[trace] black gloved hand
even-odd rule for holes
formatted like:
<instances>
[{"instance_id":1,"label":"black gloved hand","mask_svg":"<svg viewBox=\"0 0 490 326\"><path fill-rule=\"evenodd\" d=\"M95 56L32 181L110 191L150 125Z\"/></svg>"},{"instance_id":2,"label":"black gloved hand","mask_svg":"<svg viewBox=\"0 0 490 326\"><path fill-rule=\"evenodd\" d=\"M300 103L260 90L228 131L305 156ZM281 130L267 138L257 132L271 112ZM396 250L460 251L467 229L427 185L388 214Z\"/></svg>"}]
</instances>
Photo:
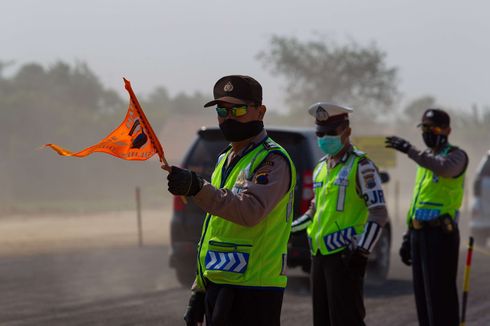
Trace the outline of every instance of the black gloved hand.
<instances>
[{"instance_id":1,"label":"black gloved hand","mask_svg":"<svg viewBox=\"0 0 490 326\"><path fill-rule=\"evenodd\" d=\"M182 169L175 166L171 166L171 171L167 177L168 183L168 190L174 195L189 196L193 196L197 194L201 189L204 183L203 179L194 172L186 169Z\"/></svg>"},{"instance_id":2,"label":"black gloved hand","mask_svg":"<svg viewBox=\"0 0 490 326\"><path fill-rule=\"evenodd\" d=\"M399 250L399 254L403 263L408 266L411 266L412 262L411 251L410 234L411 230L409 230L404 234L400 249Z\"/></svg>"},{"instance_id":3,"label":"black gloved hand","mask_svg":"<svg viewBox=\"0 0 490 326\"><path fill-rule=\"evenodd\" d=\"M393 137L386 137L385 142L385 147L389 148L393 148L404 153L407 153L412 146L410 143L402 138L395 136L391 136Z\"/></svg>"},{"instance_id":4,"label":"black gloved hand","mask_svg":"<svg viewBox=\"0 0 490 326\"><path fill-rule=\"evenodd\" d=\"M184 317L187 326L197 326L198 323L202 323L204 319L205 309L205 292L192 292Z\"/></svg>"},{"instance_id":5,"label":"black gloved hand","mask_svg":"<svg viewBox=\"0 0 490 326\"><path fill-rule=\"evenodd\" d=\"M368 257L368 252L360 248L353 249L346 248L342 254L342 258L346 264L348 269L357 273L360 277L364 277L366 269Z\"/></svg>"}]
</instances>

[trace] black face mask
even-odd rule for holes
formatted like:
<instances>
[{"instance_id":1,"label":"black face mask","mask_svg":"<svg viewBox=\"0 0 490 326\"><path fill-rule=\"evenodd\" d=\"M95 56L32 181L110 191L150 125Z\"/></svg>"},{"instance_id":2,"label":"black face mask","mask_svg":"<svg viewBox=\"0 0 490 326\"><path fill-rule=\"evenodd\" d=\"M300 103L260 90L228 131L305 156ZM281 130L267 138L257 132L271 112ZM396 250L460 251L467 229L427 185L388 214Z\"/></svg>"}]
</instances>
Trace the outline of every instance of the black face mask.
<instances>
[{"instance_id":1,"label":"black face mask","mask_svg":"<svg viewBox=\"0 0 490 326\"><path fill-rule=\"evenodd\" d=\"M423 136L424 143L430 148L434 148L438 147L447 143L447 135L437 135L431 132L423 132L422 136Z\"/></svg>"},{"instance_id":2,"label":"black face mask","mask_svg":"<svg viewBox=\"0 0 490 326\"><path fill-rule=\"evenodd\" d=\"M257 135L263 130L263 122L257 120L244 123L240 122L233 119L227 119L223 122L219 126L226 140L231 142L235 142L242 141Z\"/></svg>"}]
</instances>

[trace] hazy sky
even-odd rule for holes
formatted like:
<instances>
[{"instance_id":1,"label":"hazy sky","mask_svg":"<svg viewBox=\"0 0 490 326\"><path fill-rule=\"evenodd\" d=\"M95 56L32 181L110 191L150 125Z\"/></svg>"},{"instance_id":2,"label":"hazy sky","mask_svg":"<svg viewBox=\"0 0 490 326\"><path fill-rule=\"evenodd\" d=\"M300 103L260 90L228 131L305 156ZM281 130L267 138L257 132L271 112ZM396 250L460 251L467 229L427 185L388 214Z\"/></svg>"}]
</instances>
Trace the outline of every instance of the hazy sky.
<instances>
[{"instance_id":1,"label":"hazy sky","mask_svg":"<svg viewBox=\"0 0 490 326\"><path fill-rule=\"evenodd\" d=\"M0 60L15 60L18 65L33 61L48 65L60 60L72 63L84 60L101 79L104 84L123 92L122 75L130 79L137 94L147 94L157 86L163 85L173 94L179 91L193 92L197 90L211 94L212 87L217 79L226 74L250 74L261 82L264 89L264 100L270 109L280 109L283 104L283 82L269 74L255 58L256 53L267 48L270 35L294 36L311 40L313 33L320 33L341 42L350 38L364 45L374 42L387 53L388 64L399 67L400 87L405 101L426 94L433 94L441 103L466 108L473 104L490 105L490 66L490 3L486 1L407 1L388 0L354 1L347 0L327 1L257 1L203 1L193 0L165 1L91 0L79 1L57 0L0 0Z\"/></svg>"}]
</instances>

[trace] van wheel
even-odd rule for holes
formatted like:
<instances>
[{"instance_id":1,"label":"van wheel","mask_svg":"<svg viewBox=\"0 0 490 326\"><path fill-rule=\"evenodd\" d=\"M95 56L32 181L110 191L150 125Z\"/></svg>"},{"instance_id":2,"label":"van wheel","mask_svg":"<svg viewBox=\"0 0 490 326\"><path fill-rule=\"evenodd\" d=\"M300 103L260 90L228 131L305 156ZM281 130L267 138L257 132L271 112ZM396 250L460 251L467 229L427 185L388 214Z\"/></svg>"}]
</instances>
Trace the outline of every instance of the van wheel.
<instances>
[{"instance_id":1,"label":"van wheel","mask_svg":"<svg viewBox=\"0 0 490 326\"><path fill-rule=\"evenodd\" d=\"M384 228L382 233L378 241L374 250L375 257L376 257L374 261L368 262L367 268L367 272L366 283L372 285L380 285L386 281L387 275L389 270L390 260L391 234L389 228Z\"/></svg>"}]
</instances>

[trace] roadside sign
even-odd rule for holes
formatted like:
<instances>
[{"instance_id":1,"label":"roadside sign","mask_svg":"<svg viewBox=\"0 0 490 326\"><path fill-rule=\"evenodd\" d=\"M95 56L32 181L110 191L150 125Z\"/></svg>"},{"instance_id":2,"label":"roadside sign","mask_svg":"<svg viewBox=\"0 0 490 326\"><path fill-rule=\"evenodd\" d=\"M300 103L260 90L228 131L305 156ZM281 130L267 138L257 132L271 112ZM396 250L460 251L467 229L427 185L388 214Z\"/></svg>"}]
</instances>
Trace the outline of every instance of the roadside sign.
<instances>
[{"instance_id":1,"label":"roadside sign","mask_svg":"<svg viewBox=\"0 0 490 326\"><path fill-rule=\"evenodd\" d=\"M356 136L352 137L352 143L362 151L366 153L367 155L378 167L386 169L387 168L396 168L396 151L392 149L385 148L385 136L377 136Z\"/></svg>"}]
</instances>

